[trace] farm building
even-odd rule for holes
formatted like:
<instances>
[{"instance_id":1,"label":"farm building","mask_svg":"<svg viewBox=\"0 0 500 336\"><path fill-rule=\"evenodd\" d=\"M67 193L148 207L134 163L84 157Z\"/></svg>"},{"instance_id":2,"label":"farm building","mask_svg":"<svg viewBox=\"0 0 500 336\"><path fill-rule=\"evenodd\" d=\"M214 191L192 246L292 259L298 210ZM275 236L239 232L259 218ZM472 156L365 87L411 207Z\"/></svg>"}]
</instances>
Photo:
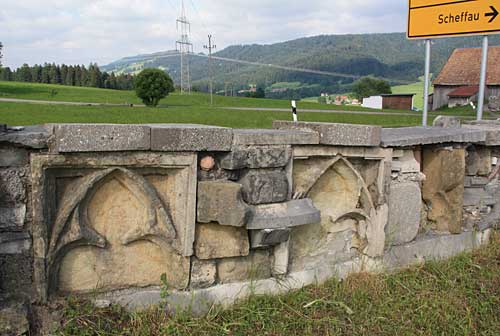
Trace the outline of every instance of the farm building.
<instances>
[{"instance_id":1,"label":"farm building","mask_svg":"<svg viewBox=\"0 0 500 336\"><path fill-rule=\"evenodd\" d=\"M481 53L481 48L466 48L462 49L456 49L452 54L440 73L434 81L434 91L432 109L436 110L444 106L454 106L467 104L477 100L478 87L480 79ZM489 48L488 60L487 87L485 94L487 100L491 96L496 96L500 95L500 46L493 46Z\"/></svg>"},{"instance_id":2,"label":"farm building","mask_svg":"<svg viewBox=\"0 0 500 336\"><path fill-rule=\"evenodd\" d=\"M384 94L377 96L373 96L363 99L363 107L378 109L388 109L409 110L413 110L413 99L416 94Z\"/></svg>"}]
</instances>

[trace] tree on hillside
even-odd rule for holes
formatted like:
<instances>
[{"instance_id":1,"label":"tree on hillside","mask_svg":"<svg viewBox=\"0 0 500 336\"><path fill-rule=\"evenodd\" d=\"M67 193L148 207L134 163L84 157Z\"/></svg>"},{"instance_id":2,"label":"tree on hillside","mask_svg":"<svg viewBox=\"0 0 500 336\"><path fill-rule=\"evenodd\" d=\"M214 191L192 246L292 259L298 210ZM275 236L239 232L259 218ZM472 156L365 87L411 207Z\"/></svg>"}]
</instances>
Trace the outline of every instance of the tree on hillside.
<instances>
[{"instance_id":1,"label":"tree on hillside","mask_svg":"<svg viewBox=\"0 0 500 336\"><path fill-rule=\"evenodd\" d=\"M353 93L356 98L361 100L361 99L375 95L384 94L391 94L392 92L390 85L388 82L371 77L363 77L355 82L353 86Z\"/></svg>"},{"instance_id":2,"label":"tree on hillside","mask_svg":"<svg viewBox=\"0 0 500 336\"><path fill-rule=\"evenodd\" d=\"M159 101L175 90L172 79L164 71L157 69L145 69L135 78L135 90L137 95L143 102L147 106L153 107L158 105Z\"/></svg>"},{"instance_id":3,"label":"tree on hillside","mask_svg":"<svg viewBox=\"0 0 500 336\"><path fill-rule=\"evenodd\" d=\"M2 55L3 45L1 41L0 43L0 68L2 67L2 63L3 53Z\"/></svg>"}]
</instances>

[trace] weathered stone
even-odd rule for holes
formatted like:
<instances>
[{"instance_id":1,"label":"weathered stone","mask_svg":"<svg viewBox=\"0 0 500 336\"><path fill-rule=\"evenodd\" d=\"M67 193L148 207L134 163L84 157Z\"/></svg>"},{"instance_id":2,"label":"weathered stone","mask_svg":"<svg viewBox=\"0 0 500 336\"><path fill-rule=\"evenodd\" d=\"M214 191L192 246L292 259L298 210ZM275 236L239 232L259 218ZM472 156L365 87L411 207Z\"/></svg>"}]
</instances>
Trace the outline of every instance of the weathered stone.
<instances>
[{"instance_id":1,"label":"weathered stone","mask_svg":"<svg viewBox=\"0 0 500 336\"><path fill-rule=\"evenodd\" d=\"M48 145L49 133L46 128L39 126L29 126L24 128L20 131L9 131L0 133L0 143L4 142L6 143L15 144L24 147L39 149L47 148Z\"/></svg>"},{"instance_id":2,"label":"weathered stone","mask_svg":"<svg viewBox=\"0 0 500 336\"><path fill-rule=\"evenodd\" d=\"M247 256L249 253L249 241L248 234L246 229L220 225L211 223L212 224L198 224L196 230L195 253L198 259L204 260L242 256Z\"/></svg>"},{"instance_id":3,"label":"weathered stone","mask_svg":"<svg viewBox=\"0 0 500 336\"><path fill-rule=\"evenodd\" d=\"M249 220L251 213L250 207L243 202L241 192L242 186L237 183L225 181L203 181L198 183L198 191L197 218L198 222L203 223L217 222L221 225L233 226L240 227L245 225Z\"/></svg>"},{"instance_id":4,"label":"weathered stone","mask_svg":"<svg viewBox=\"0 0 500 336\"><path fill-rule=\"evenodd\" d=\"M467 124L462 126L463 128L471 130L482 131L486 133L486 137L485 141L479 142L480 143L487 146L500 146L500 124L495 122L488 121L480 122L474 122L474 124Z\"/></svg>"},{"instance_id":5,"label":"weathered stone","mask_svg":"<svg viewBox=\"0 0 500 336\"><path fill-rule=\"evenodd\" d=\"M34 297L44 303L49 294L74 292L107 291L160 285L161 275L165 273L170 288L185 289L189 282L190 263L195 235L196 203L196 173L197 157L193 154L126 153L111 153L107 154L51 155L31 155L33 224L32 228L34 267L33 273Z\"/></svg>"},{"instance_id":6,"label":"weathered stone","mask_svg":"<svg viewBox=\"0 0 500 336\"><path fill-rule=\"evenodd\" d=\"M482 188L465 188L464 193L464 197L463 206L488 206L495 205L497 201Z\"/></svg>"},{"instance_id":7,"label":"weathered stone","mask_svg":"<svg viewBox=\"0 0 500 336\"><path fill-rule=\"evenodd\" d=\"M319 144L319 134L316 132L307 131L287 130L240 129L235 129L234 134L233 145L237 146L246 145L300 145Z\"/></svg>"},{"instance_id":8,"label":"weathered stone","mask_svg":"<svg viewBox=\"0 0 500 336\"><path fill-rule=\"evenodd\" d=\"M290 234L290 229L265 229L263 230L251 230L250 233L251 248L255 248L266 247L277 245L282 243L288 241Z\"/></svg>"},{"instance_id":9,"label":"weathered stone","mask_svg":"<svg viewBox=\"0 0 500 336\"><path fill-rule=\"evenodd\" d=\"M296 130L307 131L314 131L319 133L320 139L320 144L329 145L354 146L379 146L381 141L381 127L364 125L342 124L329 123L311 122L300 122L278 121L274 121L272 126L276 129Z\"/></svg>"},{"instance_id":10,"label":"weathered stone","mask_svg":"<svg viewBox=\"0 0 500 336\"><path fill-rule=\"evenodd\" d=\"M436 229L443 232L462 233L462 222L465 164L465 149L439 148L425 148L423 152L424 173L426 177L422 190L423 198L429 207L428 219L436 224Z\"/></svg>"},{"instance_id":11,"label":"weathered stone","mask_svg":"<svg viewBox=\"0 0 500 336\"><path fill-rule=\"evenodd\" d=\"M0 148L0 167L16 167L23 166L28 164L28 153L25 149L19 148Z\"/></svg>"},{"instance_id":12,"label":"weathered stone","mask_svg":"<svg viewBox=\"0 0 500 336\"><path fill-rule=\"evenodd\" d=\"M265 250L254 250L248 257L223 259L218 262L217 270L220 283L227 283L252 280L271 278L271 272L272 262L270 256L269 251Z\"/></svg>"},{"instance_id":13,"label":"weathered stone","mask_svg":"<svg viewBox=\"0 0 500 336\"><path fill-rule=\"evenodd\" d=\"M255 206L252 209L252 215L247 224L247 228L251 230L288 228L291 227L309 224L319 223L321 219L320 211L316 208L311 199L303 199L299 200L294 200L283 203L271 204Z\"/></svg>"},{"instance_id":14,"label":"weathered stone","mask_svg":"<svg viewBox=\"0 0 500 336\"><path fill-rule=\"evenodd\" d=\"M217 276L217 268L216 261L214 260L203 261L193 257L191 268L190 288L207 288L215 284Z\"/></svg>"},{"instance_id":15,"label":"weathered stone","mask_svg":"<svg viewBox=\"0 0 500 336\"><path fill-rule=\"evenodd\" d=\"M149 150L151 147L151 138L150 127L143 125L129 125L107 124L59 124L55 125L51 125L53 134L50 148L54 153L77 152L102 152L125 151L132 151Z\"/></svg>"},{"instance_id":16,"label":"weathered stone","mask_svg":"<svg viewBox=\"0 0 500 336\"><path fill-rule=\"evenodd\" d=\"M275 276L282 276L288 274L288 268L290 253L290 240L282 243L274 247L273 258L273 263L272 274Z\"/></svg>"},{"instance_id":17,"label":"weathered stone","mask_svg":"<svg viewBox=\"0 0 500 336\"><path fill-rule=\"evenodd\" d=\"M418 233L421 219L422 200L420 186L416 183L408 182L406 183L395 183L391 184L389 199L389 220L386 229L386 240L388 245L400 245L414 240Z\"/></svg>"},{"instance_id":18,"label":"weathered stone","mask_svg":"<svg viewBox=\"0 0 500 336\"><path fill-rule=\"evenodd\" d=\"M24 226L26 215L26 206L22 204L21 205L10 207L0 207L0 228L19 228Z\"/></svg>"},{"instance_id":19,"label":"weathered stone","mask_svg":"<svg viewBox=\"0 0 500 336\"><path fill-rule=\"evenodd\" d=\"M251 169L246 172L239 181L243 186L242 193L244 201L252 205L275 203L286 201L288 196L289 188L288 179L285 170L277 169Z\"/></svg>"},{"instance_id":20,"label":"weathered stone","mask_svg":"<svg viewBox=\"0 0 500 336\"><path fill-rule=\"evenodd\" d=\"M482 176L466 176L464 181L464 185L466 188L469 187L483 187L487 185L490 182L488 177Z\"/></svg>"},{"instance_id":21,"label":"weathered stone","mask_svg":"<svg viewBox=\"0 0 500 336\"><path fill-rule=\"evenodd\" d=\"M406 127L402 128L384 128L382 131L382 147L407 147L419 145L423 145L449 143L480 143L486 141L486 132L480 130L460 128L425 127L424 127Z\"/></svg>"},{"instance_id":22,"label":"weathered stone","mask_svg":"<svg viewBox=\"0 0 500 336\"><path fill-rule=\"evenodd\" d=\"M500 112L500 97L496 96L490 96L488 102L488 107L489 111L494 112Z\"/></svg>"},{"instance_id":23,"label":"weathered stone","mask_svg":"<svg viewBox=\"0 0 500 336\"><path fill-rule=\"evenodd\" d=\"M7 132L7 125L5 124L0 124L0 132Z\"/></svg>"},{"instance_id":24,"label":"weathered stone","mask_svg":"<svg viewBox=\"0 0 500 336\"><path fill-rule=\"evenodd\" d=\"M291 147L274 147L252 146L254 147L235 148L229 153L224 155L221 159L220 164L223 169L233 170L237 170L246 168L250 168L254 169L259 168L274 168L285 167L289 162L292 155Z\"/></svg>"},{"instance_id":25,"label":"weathered stone","mask_svg":"<svg viewBox=\"0 0 500 336\"><path fill-rule=\"evenodd\" d=\"M439 116L434 119L433 124L434 127L451 128L460 128L461 126L461 119L457 117L447 116Z\"/></svg>"},{"instance_id":26,"label":"weathered stone","mask_svg":"<svg viewBox=\"0 0 500 336\"><path fill-rule=\"evenodd\" d=\"M29 328L28 311L25 305L21 304L9 304L9 305L0 309L0 334L6 336L12 336L25 335L29 333Z\"/></svg>"},{"instance_id":27,"label":"weathered stone","mask_svg":"<svg viewBox=\"0 0 500 336\"><path fill-rule=\"evenodd\" d=\"M392 171L395 171L403 173L419 173L421 169L420 164L416 159L413 150L405 150L402 156L392 161Z\"/></svg>"},{"instance_id":28,"label":"weathered stone","mask_svg":"<svg viewBox=\"0 0 500 336\"><path fill-rule=\"evenodd\" d=\"M88 230L99 233L105 241L104 246L98 241L89 246L75 247L63 256L60 265L58 288L63 292L76 292L103 291L134 287L142 287L160 285L161 274L166 274L168 283L172 288L182 289L187 287L189 280L190 259L179 254L168 241L172 239L169 232L175 231L169 218L160 215L163 210L159 207L155 208L156 214L147 208L159 202L146 193L131 180L120 172L112 175L96 186L85 207ZM73 217L70 221L68 229L70 235L78 234L73 225L78 225L79 217ZM60 213L66 211L64 201ZM151 227L154 220L156 225Z\"/></svg>"},{"instance_id":29,"label":"weathered stone","mask_svg":"<svg viewBox=\"0 0 500 336\"><path fill-rule=\"evenodd\" d=\"M0 169L0 206L13 205L20 203L24 203L26 200L26 184L25 180L27 176L27 173L25 169L11 168L13 169Z\"/></svg>"},{"instance_id":30,"label":"weathered stone","mask_svg":"<svg viewBox=\"0 0 500 336\"><path fill-rule=\"evenodd\" d=\"M386 254L383 259L384 263L387 268L396 268L403 267L428 260L437 260L451 257L466 251L469 251L482 245L484 242L482 238L483 232L464 232L464 233L452 235L432 235L426 236L408 244L399 246L393 246Z\"/></svg>"},{"instance_id":31,"label":"weathered stone","mask_svg":"<svg viewBox=\"0 0 500 336\"><path fill-rule=\"evenodd\" d=\"M473 176L477 175L484 176L488 176L491 172L492 166L492 162L491 149L484 147L471 146L467 149L466 162L466 175Z\"/></svg>"},{"instance_id":32,"label":"weathered stone","mask_svg":"<svg viewBox=\"0 0 500 336\"><path fill-rule=\"evenodd\" d=\"M5 255L10 254L18 254L29 253L31 246L31 239L29 234L25 232L6 232L4 233L0 233L0 253Z\"/></svg>"},{"instance_id":33,"label":"weathered stone","mask_svg":"<svg viewBox=\"0 0 500 336\"><path fill-rule=\"evenodd\" d=\"M201 125L181 124L159 124L155 125L151 125L151 149L154 151L218 151L231 151L233 136L233 130L228 128Z\"/></svg>"}]
</instances>

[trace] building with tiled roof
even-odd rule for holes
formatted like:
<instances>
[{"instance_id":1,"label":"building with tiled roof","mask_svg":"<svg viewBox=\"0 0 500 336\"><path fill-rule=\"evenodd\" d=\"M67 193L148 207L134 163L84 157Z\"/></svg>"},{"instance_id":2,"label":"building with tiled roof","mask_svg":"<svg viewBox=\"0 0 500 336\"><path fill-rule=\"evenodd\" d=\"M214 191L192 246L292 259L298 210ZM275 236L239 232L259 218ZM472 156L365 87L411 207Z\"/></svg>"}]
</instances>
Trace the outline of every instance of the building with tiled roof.
<instances>
[{"instance_id":1,"label":"building with tiled roof","mask_svg":"<svg viewBox=\"0 0 500 336\"><path fill-rule=\"evenodd\" d=\"M444 106L450 105L450 98L454 101L451 105L456 105L457 98L468 102L473 101L478 92L473 87L478 87L480 79L481 55L482 51L481 48L466 48L464 49L456 49L452 54L440 73L434 81L433 110L439 109ZM488 64L487 81L486 100L491 96L500 96L500 46L490 46L488 56ZM471 96L465 97L468 93Z\"/></svg>"}]
</instances>

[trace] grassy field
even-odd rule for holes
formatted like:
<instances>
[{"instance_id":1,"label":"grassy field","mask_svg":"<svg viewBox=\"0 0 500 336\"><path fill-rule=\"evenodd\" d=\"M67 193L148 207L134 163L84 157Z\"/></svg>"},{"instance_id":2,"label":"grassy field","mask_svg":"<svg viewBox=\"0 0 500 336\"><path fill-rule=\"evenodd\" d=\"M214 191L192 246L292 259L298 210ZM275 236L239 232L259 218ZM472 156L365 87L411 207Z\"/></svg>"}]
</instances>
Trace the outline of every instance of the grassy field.
<instances>
[{"instance_id":1,"label":"grassy field","mask_svg":"<svg viewBox=\"0 0 500 336\"><path fill-rule=\"evenodd\" d=\"M12 125L26 125L52 123L193 123L245 128L270 128L273 120L289 120L291 116L289 112L227 110L222 108L235 107L270 108L289 108L289 102L285 100L261 99L215 96L215 106L210 106L208 94L194 93L188 96L174 93L160 102L159 108L102 106L72 106L20 103L0 102L0 122ZM123 91L41 84L6 82L0 82L0 98L10 98L55 101L82 102L110 104L141 104L133 91ZM350 114L351 111L366 111L376 113L380 111L357 107L324 105L315 103L298 102L300 120L378 125L392 127L417 125L421 124L420 117L409 115L360 115ZM341 110L346 114L316 113L300 113L300 109ZM446 114L457 114L466 117L474 115L466 110L448 110L439 113ZM382 112L399 112L408 113L408 111L387 110ZM430 123L437 114L432 112L429 118Z\"/></svg>"},{"instance_id":2,"label":"grassy field","mask_svg":"<svg viewBox=\"0 0 500 336\"><path fill-rule=\"evenodd\" d=\"M394 86L392 88L392 92L395 94L413 93L416 94L414 98L414 106L419 109L421 110L423 109L424 87L424 82L423 80L416 83L406 85ZM430 93L434 92L433 91L433 87L431 85L430 89Z\"/></svg>"},{"instance_id":3,"label":"grassy field","mask_svg":"<svg viewBox=\"0 0 500 336\"><path fill-rule=\"evenodd\" d=\"M432 262L394 274L371 275L367 274L354 275L343 281L333 280L322 286L313 286L278 297L255 296L228 310L214 308L207 316L195 318L185 314L169 317L160 307L139 313L128 313L120 308L96 309L87 303L70 300L66 309L63 326L57 335L87 336L102 335L191 335L209 336L280 335L296 336L311 335L474 335L495 336L500 334L500 234L496 234L491 245L471 254L464 254L445 262Z\"/></svg>"}]
</instances>

